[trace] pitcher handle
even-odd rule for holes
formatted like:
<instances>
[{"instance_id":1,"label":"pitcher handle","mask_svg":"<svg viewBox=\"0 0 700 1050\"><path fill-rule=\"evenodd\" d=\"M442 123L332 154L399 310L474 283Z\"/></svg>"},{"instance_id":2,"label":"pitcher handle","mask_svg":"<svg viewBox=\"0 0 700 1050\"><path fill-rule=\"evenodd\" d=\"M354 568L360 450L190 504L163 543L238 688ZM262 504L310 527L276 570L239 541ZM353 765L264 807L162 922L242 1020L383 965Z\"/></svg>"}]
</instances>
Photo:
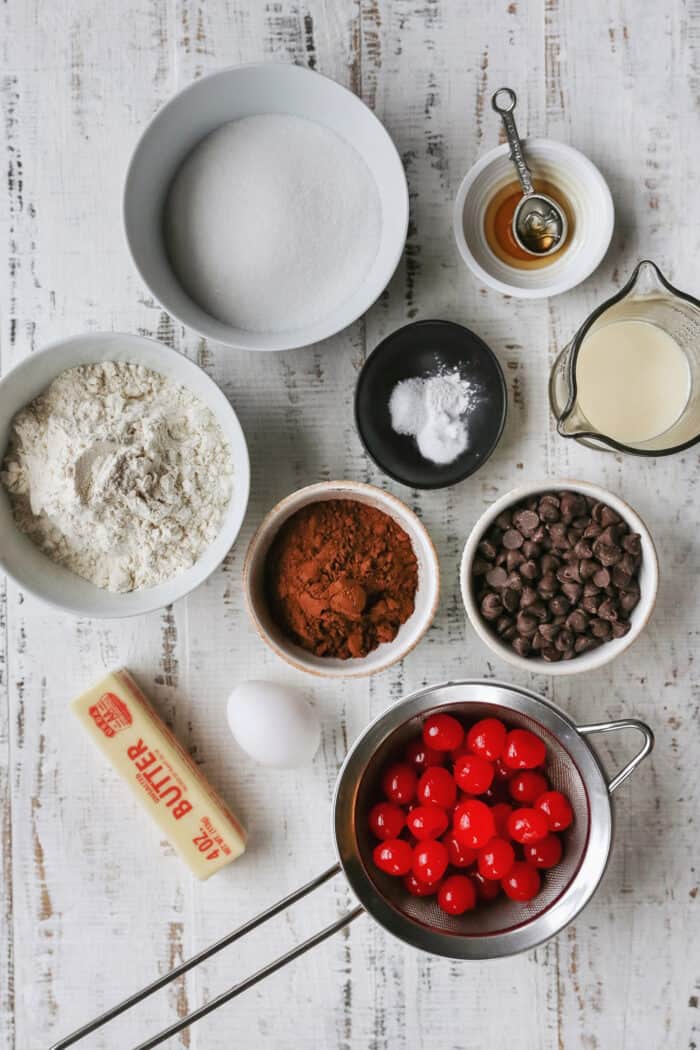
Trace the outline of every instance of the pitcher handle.
<instances>
[{"instance_id":1,"label":"pitcher handle","mask_svg":"<svg viewBox=\"0 0 700 1050\"><path fill-rule=\"evenodd\" d=\"M610 795L627 779L652 750L654 745L654 734L648 725L640 720L634 719L621 720L578 726L578 732L584 736L600 733L605 733L628 729L633 729L639 732L644 738L642 746L635 756L614 776L609 781L607 785Z\"/></svg>"}]
</instances>

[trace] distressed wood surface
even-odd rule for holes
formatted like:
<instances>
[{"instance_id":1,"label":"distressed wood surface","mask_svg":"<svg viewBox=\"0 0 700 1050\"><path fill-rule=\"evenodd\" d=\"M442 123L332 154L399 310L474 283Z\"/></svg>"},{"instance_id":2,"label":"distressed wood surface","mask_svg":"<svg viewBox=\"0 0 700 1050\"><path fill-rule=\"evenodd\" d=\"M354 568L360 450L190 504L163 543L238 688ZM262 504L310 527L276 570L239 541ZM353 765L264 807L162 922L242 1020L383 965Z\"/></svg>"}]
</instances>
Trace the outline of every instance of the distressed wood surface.
<instances>
[{"instance_id":1,"label":"distressed wood surface","mask_svg":"<svg viewBox=\"0 0 700 1050\"><path fill-rule=\"evenodd\" d=\"M460 676L500 676L545 692L581 721L639 715L657 732L656 752L618 795L615 849L602 887L588 908L557 940L521 958L470 966L417 954L386 936L365 917L291 967L171 1041L169 1046L206 1050L242 1047L407 1050L517 1046L526 1050L691 1050L700 1044L698 921L698 636L698 452L653 462L594 453L556 437L548 411L546 381L554 356L593 306L621 285L639 257L654 257L672 281L698 294L700 155L700 3L549 0L479 3L450 0L136 0L128 5L90 0L8 0L1 8L3 166L2 370L53 339L85 330L114 329L151 334L199 361L232 399L247 434L252 458L252 495L245 527L221 569L190 598L160 613L124 622L76 621L53 612L7 581L0 593L0 1046L37 1050L234 926L333 861L328 811L336 773L347 747L371 716L416 686ZM401 153L410 184L412 226L395 280L366 318L332 340L306 350L258 357L207 343L173 322L143 288L128 259L120 226L120 194L127 159L142 128L171 93L203 74L229 64L262 59L303 63L353 88L385 122ZM376 482L395 492L418 511L438 544L444 591L434 628L403 665L371 681L312 683L281 664L259 643L246 618L239 588L242 557L255 524L276 500L301 484L337 476ZM517 674L491 657L466 623L457 589L458 556L471 525L487 504L520 480L559 475L600 482L627 498L647 520L660 550L662 579L656 614L640 642L607 669L567 680ZM616 236L604 264L583 286L550 302L518 303L479 286L460 263L451 233L451 203L468 165L500 139L489 93L505 82L519 91L521 129L571 142L591 157L609 178L617 210ZM352 422L352 388L364 358L384 335L409 319L447 317L473 327L497 352L508 378L511 413L497 453L477 476L450 491L418 494L383 479L363 453ZM250 849L242 860L204 885L194 883L166 843L160 843L66 714L67 699L118 664L131 667L183 742L250 828ZM318 895L84 1044L122 1050L220 991L352 905L351 895L338 878ZM236 681L264 676L307 685L323 720L323 745L312 767L270 776L239 753L225 728L225 698ZM629 753L624 739L601 749L612 769Z\"/></svg>"}]
</instances>

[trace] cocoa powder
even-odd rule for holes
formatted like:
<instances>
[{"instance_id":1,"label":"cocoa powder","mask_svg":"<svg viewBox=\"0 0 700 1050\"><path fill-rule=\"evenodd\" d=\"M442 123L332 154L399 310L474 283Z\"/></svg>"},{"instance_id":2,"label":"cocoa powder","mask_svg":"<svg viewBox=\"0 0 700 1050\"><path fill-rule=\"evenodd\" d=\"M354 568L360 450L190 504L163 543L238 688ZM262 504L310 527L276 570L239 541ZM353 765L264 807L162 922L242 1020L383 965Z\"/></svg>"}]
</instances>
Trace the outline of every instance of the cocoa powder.
<instances>
[{"instance_id":1,"label":"cocoa powder","mask_svg":"<svg viewBox=\"0 0 700 1050\"><path fill-rule=\"evenodd\" d=\"M418 580L417 560L409 536L390 516L368 505L352 500L328 500L304 507L285 522L272 544L266 560L266 591L272 616L287 636L305 649L319 656L347 659L365 656L381 643L393 640L401 626L413 613Z\"/></svg>"}]
</instances>

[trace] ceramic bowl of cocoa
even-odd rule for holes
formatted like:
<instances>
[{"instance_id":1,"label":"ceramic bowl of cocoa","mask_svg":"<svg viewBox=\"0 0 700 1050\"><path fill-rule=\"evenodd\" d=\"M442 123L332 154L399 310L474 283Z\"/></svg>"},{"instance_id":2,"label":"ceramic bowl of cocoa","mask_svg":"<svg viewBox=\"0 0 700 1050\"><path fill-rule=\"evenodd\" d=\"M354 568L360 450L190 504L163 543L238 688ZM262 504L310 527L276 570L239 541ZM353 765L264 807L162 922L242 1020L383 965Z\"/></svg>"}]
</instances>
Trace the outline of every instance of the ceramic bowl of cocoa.
<instances>
[{"instance_id":1,"label":"ceramic bowl of cocoa","mask_svg":"<svg viewBox=\"0 0 700 1050\"><path fill-rule=\"evenodd\" d=\"M438 558L430 536L418 517L397 498L374 486L350 481L331 481L310 485L287 496L267 514L251 540L243 569L243 588L250 619L261 638L278 656L297 669L320 676L338 678L365 676L381 672L404 658L424 636L433 621L438 604L440 583Z\"/></svg>"},{"instance_id":2,"label":"ceramic bowl of cocoa","mask_svg":"<svg viewBox=\"0 0 700 1050\"><path fill-rule=\"evenodd\" d=\"M522 670L556 676L592 671L612 661L639 637L652 615L658 588L658 560L652 537L639 515L614 493L586 481L548 480L523 485L498 498L478 519L467 541L462 558L460 580L462 597L469 620L480 638L499 658Z\"/></svg>"}]
</instances>

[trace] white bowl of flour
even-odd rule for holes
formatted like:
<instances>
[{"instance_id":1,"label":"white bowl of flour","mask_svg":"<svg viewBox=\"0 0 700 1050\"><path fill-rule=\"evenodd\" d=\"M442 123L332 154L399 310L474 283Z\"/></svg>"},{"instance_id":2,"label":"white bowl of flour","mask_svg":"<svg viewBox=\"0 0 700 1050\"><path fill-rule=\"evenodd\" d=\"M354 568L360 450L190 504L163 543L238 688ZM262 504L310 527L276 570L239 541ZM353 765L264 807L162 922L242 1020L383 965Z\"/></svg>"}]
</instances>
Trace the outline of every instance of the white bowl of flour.
<instances>
[{"instance_id":1,"label":"white bowl of flour","mask_svg":"<svg viewBox=\"0 0 700 1050\"><path fill-rule=\"evenodd\" d=\"M249 462L246 441L234 410L218 386L196 365L174 350L148 338L122 333L92 333L63 340L27 357L0 382L0 564L24 590L75 615L103 618L142 614L164 607L189 593L215 571L235 540L245 516L249 491Z\"/></svg>"},{"instance_id":2,"label":"white bowl of flour","mask_svg":"<svg viewBox=\"0 0 700 1050\"><path fill-rule=\"evenodd\" d=\"M124 223L128 246L141 278L168 312L202 335L234 347L260 351L289 349L316 343L344 329L367 311L386 287L400 261L408 226L408 190L401 160L387 132L367 106L350 91L320 74L289 64L265 63L229 68L196 81L169 101L146 128L131 160L124 191Z\"/></svg>"}]
</instances>

